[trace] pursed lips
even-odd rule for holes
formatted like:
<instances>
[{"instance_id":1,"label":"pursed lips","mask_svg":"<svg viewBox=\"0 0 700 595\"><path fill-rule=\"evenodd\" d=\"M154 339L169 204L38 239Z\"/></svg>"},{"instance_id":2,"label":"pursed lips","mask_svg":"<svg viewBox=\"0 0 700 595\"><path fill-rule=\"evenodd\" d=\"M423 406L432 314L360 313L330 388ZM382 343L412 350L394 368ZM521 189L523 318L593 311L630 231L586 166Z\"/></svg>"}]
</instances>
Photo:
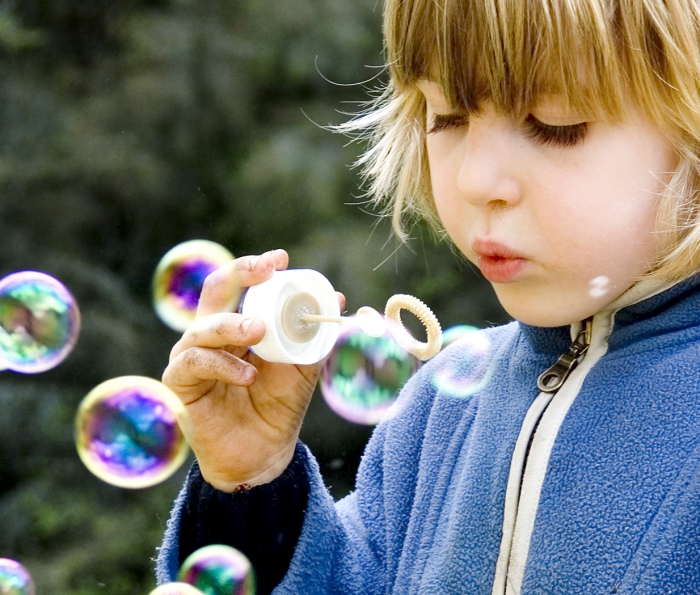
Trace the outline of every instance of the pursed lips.
<instances>
[{"instance_id":1,"label":"pursed lips","mask_svg":"<svg viewBox=\"0 0 700 595\"><path fill-rule=\"evenodd\" d=\"M472 243L472 249L477 256L479 268L486 278L493 283L506 283L514 281L526 266L527 260L523 255L518 253L504 244L489 238L479 238Z\"/></svg>"}]
</instances>

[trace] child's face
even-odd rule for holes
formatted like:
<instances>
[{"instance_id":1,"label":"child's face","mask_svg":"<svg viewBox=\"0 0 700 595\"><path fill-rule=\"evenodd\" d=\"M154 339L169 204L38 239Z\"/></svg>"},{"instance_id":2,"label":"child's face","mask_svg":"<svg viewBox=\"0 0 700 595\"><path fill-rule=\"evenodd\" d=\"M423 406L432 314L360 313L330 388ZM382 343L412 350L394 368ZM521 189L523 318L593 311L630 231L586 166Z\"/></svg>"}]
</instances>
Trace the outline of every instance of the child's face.
<instances>
[{"instance_id":1,"label":"child's face","mask_svg":"<svg viewBox=\"0 0 700 595\"><path fill-rule=\"evenodd\" d=\"M534 111L522 121L498 114L486 101L480 114L467 119L453 113L436 83L423 81L418 86L427 99L427 147L435 206L446 230L458 248L476 265L493 285L501 303L512 317L532 325L558 326L585 319L613 301L647 271L655 259L657 247L654 237L658 196L676 164L675 153L665 136L641 113L631 106L623 122L588 121L579 115L567 112L556 96L543 97Z\"/></svg>"}]
</instances>

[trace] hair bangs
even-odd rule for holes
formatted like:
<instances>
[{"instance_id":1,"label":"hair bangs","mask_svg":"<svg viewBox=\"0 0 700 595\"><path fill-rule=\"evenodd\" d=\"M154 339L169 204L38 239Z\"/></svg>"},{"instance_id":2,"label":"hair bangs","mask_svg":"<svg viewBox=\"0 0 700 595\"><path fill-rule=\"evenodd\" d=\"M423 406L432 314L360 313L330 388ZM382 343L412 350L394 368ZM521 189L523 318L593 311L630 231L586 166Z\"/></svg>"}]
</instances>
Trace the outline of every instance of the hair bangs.
<instances>
[{"instance_id":1,"label":"hair bangs","mask_svg":"<svg viewBox=\"0 0 700 595\"><path fill-rule=\"evenodd\" d=\"M615 17L605 0L390 0L387 4L387 46L392 77L400 90L425 78L438 82L454 108L469 112L478 111L480 102L489 99L499 111L521 113L533 108L542 93L559 93L571 109L587 114L619 116L623 102L623 70L615 40Z\"/></svg>"}]
</instances>

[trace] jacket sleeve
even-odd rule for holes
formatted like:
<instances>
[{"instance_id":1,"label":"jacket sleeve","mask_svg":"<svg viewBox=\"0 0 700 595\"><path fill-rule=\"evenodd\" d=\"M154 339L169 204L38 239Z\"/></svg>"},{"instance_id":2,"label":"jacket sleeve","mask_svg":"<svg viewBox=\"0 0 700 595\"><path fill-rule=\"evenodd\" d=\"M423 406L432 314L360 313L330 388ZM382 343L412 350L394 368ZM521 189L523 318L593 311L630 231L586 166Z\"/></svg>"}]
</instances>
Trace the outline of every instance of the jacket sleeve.
<instances>
[{"instance_id":1,"label":"jacket sleeve","mask_svg":"<svg viewBox=\"0 0 700 595\"><path fill-rule=\"evenodd\" d=\"M246 490L230 493L219 491L205 481L195 461L188 478L186 496L183 506L178 543L178 562L180 566L191 553L202 547L214 544L224 544L235 548L247 556L256 571L258 595L269 595L286 574L301 531L308 494L309 481L306 472L306 449L298 442L293 459L283 474L272 482Z\"/></svg>"},{"instance_id":2,"label":"jacket sleeve","mask_svg":"<svg viewBox=\"0 0 700 595\"><path fill-rule=\"evenodd\" d=\"M355 492L336 503L325 486L316 461L305 445L301 445L305 452L304 463L308 482L308 494L302 528L287 573L274 591L274 595L372 595L385 593L388 585L395 579L415 491L420 451L430 407L431 400L420 372L409 381L395 404L396 417L377 426L364 453L357 477ZM178 542L187 492L185 486L176 499L157 560L157 576L159 584L175 580L178 570Z\"/></svg>"},{"instance_id":3,"label":"jacket sleeve","mask_svg":"<svg viewBox=\"0 0 700 595\"><path fill-rule=\"evenodd\" d=\"M383 575L380 552L375 551L372 540L359 512L356 492L336 504L324 484L317 463L305 445L298 443L295 462L303 467L294 474L308 477L308 493L301 523L301 534L289 530L290 522L282 520L277 527L265 526L264 516L240 502L223 504L216 496L217 491L204 487L196 465L191 469L186 482L176 499L157 558L156 572L158 584L176 581L181 562L192 550L210 543L225 543L243 551L250 559L257 571L261 592L269 592L268 582L278 585L273 594L327 595L333 593L365 595L382 592ZM273 562L262 552L251 552L250 547L259 547L261 533L271 534L285 533L286 546L277 551L278 560ZM194 512L189 509L193 506L192 489L204 498ZM277 500L280 494L268 489L266 498ZM218 514L226 514L229 518L221 519L212 527L211 522ZM257 543L251 544L245 534L257 533ZM241 514L251 514L244 522L238 522ZM276 572L281 568L288 571L280 583L281 573ZM220 535L223 528L236 534ZM289 542L298 536L296 548ZM244 492L227 496L246 497ZM201 523L210 523L208 528L201 527ZM287 505L287 511L293 510L294 505Z\"/></svg>"}]
</instances>

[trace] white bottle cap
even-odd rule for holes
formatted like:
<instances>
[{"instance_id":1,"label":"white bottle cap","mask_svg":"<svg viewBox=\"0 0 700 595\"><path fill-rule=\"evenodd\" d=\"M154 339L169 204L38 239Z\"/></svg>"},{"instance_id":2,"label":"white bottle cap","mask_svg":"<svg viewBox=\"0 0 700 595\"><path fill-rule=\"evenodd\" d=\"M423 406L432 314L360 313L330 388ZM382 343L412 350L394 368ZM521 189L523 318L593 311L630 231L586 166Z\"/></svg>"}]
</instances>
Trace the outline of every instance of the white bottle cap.
<instances>
[{"instance_id":1,"label":"white bottle cap","mask_svg":"<svg viewBox=\"0 0 700 595\"><path fill-rule=\"evenodd\" d=\"M317 322L318 330L312 338L305 342L296 342L285 331L285 325L290 321L283 321L282 316L285 304L289 298L298 294L309 294L318 312L313 312L325 316L340 317L340 310L336 293L330 282L318 271L307 269L293 269L275 272L271 278L264 282L247 288L238 311L247 316L260 318L265 322L266 332L262 341L250 347L251 351L266 361L304 365L314 364L326 357L336 343L340 329L340 324L336 322Z\"/></svg>"}]
</instances>

